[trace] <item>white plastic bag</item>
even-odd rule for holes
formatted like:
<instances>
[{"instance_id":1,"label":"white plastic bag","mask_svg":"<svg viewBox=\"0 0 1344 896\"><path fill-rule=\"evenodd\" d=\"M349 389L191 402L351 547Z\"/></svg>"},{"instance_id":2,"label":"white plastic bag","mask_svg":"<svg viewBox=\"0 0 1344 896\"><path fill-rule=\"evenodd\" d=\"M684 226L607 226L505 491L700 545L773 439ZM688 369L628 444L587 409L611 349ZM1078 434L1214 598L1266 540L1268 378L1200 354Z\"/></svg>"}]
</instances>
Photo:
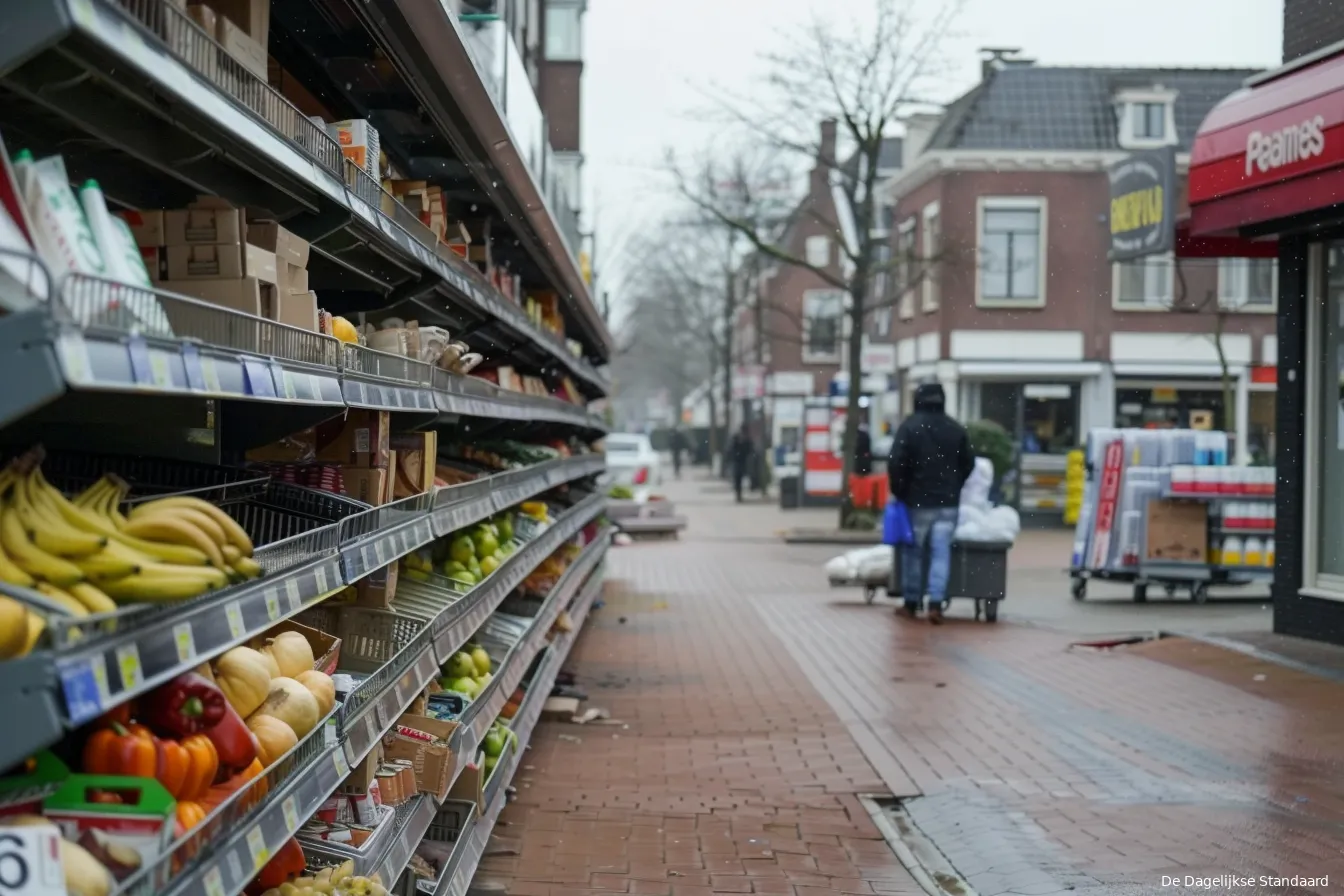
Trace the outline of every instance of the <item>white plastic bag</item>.
<instances>
[{"instance_id":1,"label":"white plastic bag","mask_svg":"<svg viewBox=\"0 0 1344 896\"><path fill-rule=\"evenodd\" d=\"M1021 526L1020 517L1017 511L1007 506L997 506L988 512L983 519L982 528L983 536L981 540L994 541L1014 542L1020 531Z\"/></svg>"},{"instance_id":2,"label":"white plastic bag","mask_svg":"<svg viewBox=\"0 0 1344 896\"><path fill-rule=\"evenodd\" d=\"M825 564L825 570L829 580L838 582L869 581L889 575L891 569L893 556L891 547L883 545L876 545L869 547L859 548L832 559Z\"/></svg>"},{"instance_id":3,"label":"white plastic bag","mask_svg":"<svg viewBox=\"0 0 1344 896\"><path fill-rule=\"evenodd\" d=\"M893 560L893 550L890 546L882 545L867 550L861 553L857 561L857 571L859 580L865 582L885 581L891 575Z\"/></svg>"},{"instance_id":4,"label":"white plastic bag","mask_svg":"<svg viewBox=\"0 0 1344 896\"><path fill-rule=\"evenodd\" d=\"M968 506L987 510L991 506L989 497L993 482L993 463L986 457L976 457L973 470L963 486L960 497L960 504L963 514Z\"/></svg>"}]
</instances>

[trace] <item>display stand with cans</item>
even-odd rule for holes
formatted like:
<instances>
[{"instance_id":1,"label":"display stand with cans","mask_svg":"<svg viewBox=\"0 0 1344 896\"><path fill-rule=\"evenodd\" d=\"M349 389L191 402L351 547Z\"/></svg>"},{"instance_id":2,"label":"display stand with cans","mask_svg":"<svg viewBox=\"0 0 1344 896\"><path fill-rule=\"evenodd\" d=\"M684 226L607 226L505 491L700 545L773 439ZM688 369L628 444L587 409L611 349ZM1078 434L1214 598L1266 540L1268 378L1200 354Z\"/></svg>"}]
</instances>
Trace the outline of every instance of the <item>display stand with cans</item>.
<instances>
[{"instance_id":1,"label":"display stand with cans","mask_svg":"<svg viewBox=\"0 0 1344 896\"><path fill-rule=\"evenodd\" d=\"M1193 601L1206 602L1210 587L1272 582L1274 557L1274 468L1229 465L1228 439L1225 433L1187 430L1096 429L1089 434L1085 451L1086 483L1069 568L1074 599L1085 599L1089 581L1096 579L1131 583L1135 602L1146 601L1149 584L1161 585L1169 596L1187 588Z\"/></svg>"}]
</instances>

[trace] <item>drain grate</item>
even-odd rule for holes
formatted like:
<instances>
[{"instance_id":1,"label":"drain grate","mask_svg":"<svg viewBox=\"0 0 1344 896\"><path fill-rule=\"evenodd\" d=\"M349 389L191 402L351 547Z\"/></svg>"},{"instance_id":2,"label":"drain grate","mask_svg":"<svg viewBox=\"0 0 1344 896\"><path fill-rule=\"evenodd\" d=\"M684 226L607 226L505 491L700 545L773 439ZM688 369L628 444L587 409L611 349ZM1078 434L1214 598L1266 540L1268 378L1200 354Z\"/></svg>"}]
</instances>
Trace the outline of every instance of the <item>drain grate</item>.
<instances>
[{"instance_id":1,"label":"drain grate","mask_svg":"<svg viewBox=\"0 0 1344 896\"><path fill-rule=\"evenodd\" d=\"M897 798L876 796L862 796L860 800L889 845L910 874L930 896L978 896L975 890L957 871L951 862L918 827L904 810L903 801Z\"/></svg>"}]
</instances>

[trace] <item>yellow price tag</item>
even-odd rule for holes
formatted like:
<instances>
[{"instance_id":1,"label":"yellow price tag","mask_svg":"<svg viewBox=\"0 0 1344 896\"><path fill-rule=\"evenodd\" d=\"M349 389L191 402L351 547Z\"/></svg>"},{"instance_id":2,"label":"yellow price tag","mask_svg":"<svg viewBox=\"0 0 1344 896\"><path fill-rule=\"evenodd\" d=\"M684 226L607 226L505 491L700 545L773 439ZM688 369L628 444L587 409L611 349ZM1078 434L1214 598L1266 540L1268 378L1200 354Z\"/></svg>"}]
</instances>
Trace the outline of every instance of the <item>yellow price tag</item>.
<instances>
[{"instance_id":1,"label":"yellow price tag","mask_svg":"<svg viewBox=\"0 0 1344 896\"><path fill-rule=\"evenodd\" d=\"M285 799L282 804L282 813L287 831L291 833L298 831L300 822L294 797L291 796Z\"/></svg>"},{"instance_id":2,"label":"yellow price tag","mask_svg":"<svg viewBox=\"0 0 1344 896\"><path fill-rule=\"evenodd\" d=\"M224 886L222 878L222 874L217 866L213 866L204 875L203 882L206 896L226 896L226 892Z\"/></svg>"},{"instance_id":3,"label":"yellow price tag","mask_svg":"<svg viewBox=\"0 0 1344 896\"><path fill-rule=\"evenodd\" d=\"M190 622L183 622L173 626L173 636L179 663L187 663L194 659L196 655L193 631Z\"/></svg>"},{"instance_id":4,"label":"yellow price tag","mask_svg":"<svg viewBox=\"0 0 1344 896\"><path fill-rule=\"evenodd\" d=\"M144 684L143 672L137 646L134 642L117 647L115 652L117 659L123 690L133 690Z\"/></svg>"},{"instance_id":5,"label":"yellow price tag","mask_svg":"<svg viewBox=\"0 0 1344 896\"><path fill-rule=\"evenodd\" d=\"M161 388L168 388L173 386L173 378L168 359L164 354L151 350L149 355L152 383Z\"/></svg>"},{"instance_id":6,"label":"yellow price tag","mask_svg":"<svg viewBox=\"0 0 1344 896\"><path fill-rule=\"evenodd\" d=\"M204 355L201 359L202 375L207 390L213 393L218 393L222 391L217 365L215 359Z\"/></svg>"},{"instance_id":7,"label":"yellow price tag","mask_svg":"<svg viewBox=\"0 0 1344 896\"><path fill-rule=\"evenodd\" d=\"M335 769L338 777L342 780L349 776L350 770L347 758L345 754L344 746L338 746L335 751L333 760Z\"/></svg>"},{"instance_id":8,"label":"yellow price tag","mask_svg":"<svg viewBox=\"0 0 1344 896\"><path fill-rule=\"evenodd\" d=\"M279 617L281 613L278 594L273 588L269 588L264 593L264 599L266 608L267 616L270 621L276 621Z\"/></svg>"},{"instance_id":9,"label":"yellow price tag","mask_svg":"<svg viewBox=\"0 0 1344 896\"><path fill-rule=\"evenodd\" d=\"M255 826L248 831L246 838L247 846L253 862L253 870L259 870L264 867L271 857L268 849L267 849L264 836L259 826Z\"/></svg>"},{"instance_id":10,"label":"yellow price tag","mask_svg":"<svg viewBox=\"0 0 1344 896\"><path fill-rule=\"evenodd\" d=\"M315 578L317 589L317 593L322 596L325 596L328 590L328 583L327 574L325 566L319 566L315 571Z\"/></svg>"},{"instance_id":11,"label":"yellow price tag","mask_svg":"<svg viewBox=\"0 0 1344 896\"><path fill-rule=\"evenodd\" d=\"M246 631L241 609L238 603L235 601L228 604L225 609L226 616L232 640L233 639L239 639L243 637Z\"/></svg>"}]
</instances>

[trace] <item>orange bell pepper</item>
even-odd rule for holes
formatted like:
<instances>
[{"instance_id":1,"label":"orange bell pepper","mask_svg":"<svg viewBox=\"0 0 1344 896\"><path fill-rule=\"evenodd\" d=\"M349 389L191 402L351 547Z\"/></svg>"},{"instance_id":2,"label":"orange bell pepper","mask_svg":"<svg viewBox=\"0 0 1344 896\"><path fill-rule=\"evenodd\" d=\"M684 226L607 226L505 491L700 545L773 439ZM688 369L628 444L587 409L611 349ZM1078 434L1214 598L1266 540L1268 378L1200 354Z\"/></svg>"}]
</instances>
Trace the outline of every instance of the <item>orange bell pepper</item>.
<instances>
[{"instance_id":1,"label":"orange bell pepper","mask_svg":"<svg viewBox=\"0 0 1344 896\"><path fill-rule=\"evenodd\" d=\"M188 770L178 798L190 801L195 800L205 795L215 777L219 762L216 750L210 739L201 733L182 739L181 744L189 759Z\"/></svg>"},{"instance_id":2,"label":"orange bell pepper","mask_svg":"<svg viewBox=\"0 0 1344 896\"><path fill-rule=\"evenodd\" d=\"M156 778L175 799L184 796L184 788L190 771L191 759L185 747L177 741L155 739L159 761Z\"/></svg>"},{"instance_id":3,"label":"orange bell pepper","mask_svg":"<svg viewBox=\"0 0 1344 896\"><path fill-rule=\"evenodd\" d=\"M176 818L183 832L188 831L202 823L206 817L206 811L200 803L189 801L178 801L176 808Z\"/></svg>"},{"instance_id":4,"label":"orange bell pepper","mask_svg":"<svg viewBox=\"0 0 1344 896\"><path fill-rule=\"evenodd\" d=\"M151 738L147 738L116 721L112 721L109 727L94 732L86 742L82 759L84 771L93 774L156 778L159 764L158 748Z\"/></svg>"}]
</instances>

